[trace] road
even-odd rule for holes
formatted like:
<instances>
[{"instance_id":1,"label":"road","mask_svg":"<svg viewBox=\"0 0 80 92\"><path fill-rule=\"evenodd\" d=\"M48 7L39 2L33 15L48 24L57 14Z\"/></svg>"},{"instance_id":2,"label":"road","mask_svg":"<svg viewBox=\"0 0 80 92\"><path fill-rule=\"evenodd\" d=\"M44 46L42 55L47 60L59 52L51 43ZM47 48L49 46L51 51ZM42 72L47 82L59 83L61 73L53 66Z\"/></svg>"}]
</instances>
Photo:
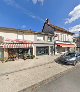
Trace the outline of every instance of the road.
<instances>
[{"instance_id":1,"label":"road","mask_svg":"<svg viewBox=\"0 0 80 92\"><path fill-rule=\"evenodd\" d=\"M52 81L49 83L45 85L38 88L34 91L32 92L80 92L80 69L78 66L78 68L74 70L67 73L61 77L53 81Z\"/></svg>"}]
</instances>

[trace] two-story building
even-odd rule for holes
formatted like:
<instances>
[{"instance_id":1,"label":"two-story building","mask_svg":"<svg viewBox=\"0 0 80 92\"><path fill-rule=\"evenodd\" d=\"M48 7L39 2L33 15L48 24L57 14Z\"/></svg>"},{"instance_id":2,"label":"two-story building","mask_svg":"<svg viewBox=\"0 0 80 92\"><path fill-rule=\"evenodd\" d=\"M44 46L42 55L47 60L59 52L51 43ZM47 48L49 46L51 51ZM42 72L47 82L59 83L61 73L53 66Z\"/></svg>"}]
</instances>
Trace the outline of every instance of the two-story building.
<instances>
[{"instance_id":1,"label":"two-story building","mask_svg":"<svg viewBox=\"0 0 80 92\"><path fill-rule=\"evenodd\" d=\"M54 34L54 53L59 53L72 50L75 50L76 45L73 41L73 35L75 34L64 29L57 26L52 25L48 19L47 19L45 23L44 24L42 31L43 32L47 33L51 33Z\"/></svg>"},{"instance_id":2,"label":"two-story building","mask_svg":"<svg viewBox=\"0 0 80 92\"><path fill-rule=\"evenodd\" d=\"M30 30L19 30L11 28L0 28L0 36L2 43L1 41L0 48L0 58L7 58L11 55L13 54L17 56L19 58L23 58L23 55L26 51L26 53L31 54L36 56L43 55L52 55L53 53L54 39L53 40L54 36L55 35L48 33L38 32L34 32Z\"/></svg>"}]
</instances>

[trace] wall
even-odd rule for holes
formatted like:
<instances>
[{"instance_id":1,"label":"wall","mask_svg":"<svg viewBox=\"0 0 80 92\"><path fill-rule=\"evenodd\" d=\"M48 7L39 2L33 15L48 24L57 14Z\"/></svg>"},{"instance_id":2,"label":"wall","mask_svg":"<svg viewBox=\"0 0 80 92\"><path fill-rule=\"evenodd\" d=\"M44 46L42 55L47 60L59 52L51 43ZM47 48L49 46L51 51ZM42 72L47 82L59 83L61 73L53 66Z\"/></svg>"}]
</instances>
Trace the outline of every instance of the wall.
<instances>
[{"instance_id":1,"label":"wall","mask_svg":"<svg viewBox=\"0 0 80 92\"><path fill-rule=\"evenodd\" d=\"M11 40L17 39L21 39L34 41L34 34L30 34L28 35L27 33L19 32L12 30L0 30L0 36L4 37L4 40L8 38L9 39L13 39ZM12 32L11 33L11 31L12 31Z\"/></svg>"},{"instance_id":2,"label":"wall","mask_svg":"<svg viewBox=\"0 0 80 92\"><path fill-rule=\"evenodd\" d=\"M29 35L31 34L28 35L24 34L24 39L27 40L34 41L35 38L33 37L36 35Z\"/></svg>"},{"instance_id":3,"label":"wall","mask_svg":"<svg viewBox=\"0 0 80 92\"><path fill-rule=\"evenodd\" d=\"M4 40L8 38L9 39L13 39L11 40L16 39L17 39L17 33L15 31L14 33L10 31L0 30L0 36L3 36L4 38Z\"/></svg>"},{"instance_id":4,"label":"wall","mask_svg":"<svg viewBox=\"0 0 80 92\"><path fill-rule=\"evenodd\" d=\"M34 39L35 37L34 42L39 43L52 43L53 45L54 41L54 40L52 36L46 35L42 35L40 34L39 37L37 33L34 37ZM52 37L52 42L48 41L48 36L51 37ZM41 40L36 40L39 38ZM41 38L40 36L41 35Z\"/></svg>"}]
</instances>

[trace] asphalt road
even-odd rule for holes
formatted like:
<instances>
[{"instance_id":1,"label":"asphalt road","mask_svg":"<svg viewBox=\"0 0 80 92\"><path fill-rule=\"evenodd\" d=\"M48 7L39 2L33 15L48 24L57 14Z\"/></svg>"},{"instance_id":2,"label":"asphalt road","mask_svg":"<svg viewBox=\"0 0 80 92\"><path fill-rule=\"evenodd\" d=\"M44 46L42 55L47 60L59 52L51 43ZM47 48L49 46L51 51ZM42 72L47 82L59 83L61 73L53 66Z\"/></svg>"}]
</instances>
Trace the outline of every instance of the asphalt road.
<instances>
[{"instance_id":1,"label":"asphalt road","mask_svg":"<svg viewBox=\"0 0 80 92\"><path fill-rule=\"evenodd\" d=\"M67 73L61 77L53 81L52 81L49 83L45 85L40 87L34 91L32 92L80 92L80 67L76 68L78 69L74 69L74 70Z\"/></svg>"}]
</instances>

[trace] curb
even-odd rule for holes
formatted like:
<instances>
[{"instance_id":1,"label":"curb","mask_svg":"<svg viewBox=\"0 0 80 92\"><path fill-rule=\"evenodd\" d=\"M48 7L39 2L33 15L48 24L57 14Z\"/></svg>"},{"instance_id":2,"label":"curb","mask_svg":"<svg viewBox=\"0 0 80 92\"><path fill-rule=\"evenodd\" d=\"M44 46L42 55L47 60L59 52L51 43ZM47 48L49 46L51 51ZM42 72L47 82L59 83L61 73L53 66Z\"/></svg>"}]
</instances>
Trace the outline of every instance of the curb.
<instances>
[{"instance_id":1,"label":"curb","mask_svg":"<svg viewBox=\"0 0 80 92\"><path fill-rule=\"evenodd\" d=\"M75 69L79 68L80 66L80 64L79 64L75 66L66 70L55 75L44 80L35 84L23 89L17 92L33 92L42 85L44 85L52 81L53 80L57 80L55 79L59 78L68 72L70 72L74 70Z\"/></svg>"}]
</instances>

